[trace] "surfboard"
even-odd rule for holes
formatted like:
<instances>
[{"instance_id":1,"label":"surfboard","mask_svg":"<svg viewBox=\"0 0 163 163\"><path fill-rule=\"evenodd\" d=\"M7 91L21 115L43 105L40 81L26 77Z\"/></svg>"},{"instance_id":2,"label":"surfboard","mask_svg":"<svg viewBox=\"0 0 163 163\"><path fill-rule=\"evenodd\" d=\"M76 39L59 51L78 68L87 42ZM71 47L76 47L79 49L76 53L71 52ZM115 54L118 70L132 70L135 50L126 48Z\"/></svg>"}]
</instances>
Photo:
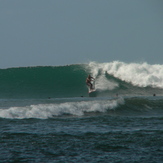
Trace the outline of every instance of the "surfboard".
<instances>
[{"instance_id":1,"label":"surfboard","mask_svg":"<svg viewBox=\"0 0 163 163\"><path fill-rule=\"evenodd\" d=\"M97 92L94 88L94 90L90 90L89 93L89 97L96 97L97 96Z\"/></svg>"},{"instance_id":2,"label":"surfboard","mask_svg":"<svg viewBox=\"0 0 163 163\"><path fill-rule=\"evenodd\" d=\"M94 89L91 90L90 89L88 93L91 93L97 91Z\"/></svg>"}]
</instances>

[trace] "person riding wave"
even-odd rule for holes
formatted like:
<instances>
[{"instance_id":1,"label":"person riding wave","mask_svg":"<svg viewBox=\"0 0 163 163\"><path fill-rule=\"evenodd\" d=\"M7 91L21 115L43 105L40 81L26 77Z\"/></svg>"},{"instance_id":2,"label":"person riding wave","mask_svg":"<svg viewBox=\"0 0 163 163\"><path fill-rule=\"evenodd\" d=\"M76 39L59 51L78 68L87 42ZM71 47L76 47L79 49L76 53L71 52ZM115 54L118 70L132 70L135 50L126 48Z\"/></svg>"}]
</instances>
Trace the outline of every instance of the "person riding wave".
<instances>
[{"instance_id":1,"label":"person riding wave","mask_svg":"<svg viewBox=\"0 0 163 163\"><path fill-rule=\"evenodd\" d=\"M86 83L90 88L92 91L93 87L93 83L92 85L91 81L96 80L92 77L90 76L92 75L88 75L87 80L86 78Z\"/></svg>"}]
</instances>

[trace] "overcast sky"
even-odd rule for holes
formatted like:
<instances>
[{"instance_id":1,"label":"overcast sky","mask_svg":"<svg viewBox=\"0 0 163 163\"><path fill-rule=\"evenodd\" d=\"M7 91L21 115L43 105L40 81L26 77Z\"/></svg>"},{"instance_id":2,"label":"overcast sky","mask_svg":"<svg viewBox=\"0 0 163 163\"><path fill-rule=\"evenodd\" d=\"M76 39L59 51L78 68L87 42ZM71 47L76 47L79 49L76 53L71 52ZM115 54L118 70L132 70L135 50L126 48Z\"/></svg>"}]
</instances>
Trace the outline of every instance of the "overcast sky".
<instances>
[{"instance_id":1,"label":"overcast sky","mask_svg":"<svg viewBox=\"0 0 163 163\"><path fill-rule=\"evenodd\" d=\"M103 62L109 62L117 60L125 62L147 62L151 64L162 64L163 60L163 0L0 0L0 68L27 66L44 66L49 65L54 66L71 64L86 63L90 61Z\"/></svg>"}]
</instances>

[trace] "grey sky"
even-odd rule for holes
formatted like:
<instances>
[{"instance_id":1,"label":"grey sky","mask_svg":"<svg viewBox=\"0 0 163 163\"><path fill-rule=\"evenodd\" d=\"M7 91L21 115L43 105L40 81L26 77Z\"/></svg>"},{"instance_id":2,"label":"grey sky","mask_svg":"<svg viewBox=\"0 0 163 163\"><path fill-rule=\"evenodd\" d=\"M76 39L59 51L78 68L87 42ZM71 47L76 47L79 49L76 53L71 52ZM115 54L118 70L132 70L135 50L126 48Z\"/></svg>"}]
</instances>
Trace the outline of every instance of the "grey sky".
<instances>
[{"instance_id":1,"label":"grey sky","mask_svg":"<svg viewBox=\"0 0 163 163\"><path fill-rule=\"evenodd\" d=\"M0 0L0 68L26 66L63 65L81 63L86 63L90 61L105 62L110 62L116 60L127 62L147 62L151 64L162 64L163 58L163 0L13 0Z\"/></svg>"}]
</instances>

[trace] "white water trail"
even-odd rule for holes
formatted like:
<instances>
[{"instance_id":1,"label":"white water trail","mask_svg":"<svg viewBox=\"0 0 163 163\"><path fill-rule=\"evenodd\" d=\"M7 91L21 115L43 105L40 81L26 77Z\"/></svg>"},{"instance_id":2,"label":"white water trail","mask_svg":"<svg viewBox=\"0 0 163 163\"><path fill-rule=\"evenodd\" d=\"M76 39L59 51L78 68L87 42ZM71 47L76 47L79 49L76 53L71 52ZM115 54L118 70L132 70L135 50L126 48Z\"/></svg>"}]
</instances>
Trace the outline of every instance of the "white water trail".
<instances>
[{"instance_id":1,"label":"white water trail","mask_svg":"<svg viewBox=\"0 0 163 163\"><path fill-rule=\"evenodd\" d=\"M88 66L88 69L90 69L91 75L95 78L96 82L95 86L97 90L98 89L100 91L112 90L119 86L119 84L117 82L110 80L107 79L106 76L105 77L107 70L106 72L105 68L103 64L101 64L94 62L90 62Z\"/></svg>"},{"instance_id":2,"label":"white water trail","mask_svg":"<svg viewBox=\"0 0 163 163\"><path fill-rule=\"evenodd\" d=\"M96 80L96 89L103 91L108 90L112 90L117 87L118 87L118 83L108 80L107 79L104 75L99 76Z\"/></svg>"}]
</instances>

